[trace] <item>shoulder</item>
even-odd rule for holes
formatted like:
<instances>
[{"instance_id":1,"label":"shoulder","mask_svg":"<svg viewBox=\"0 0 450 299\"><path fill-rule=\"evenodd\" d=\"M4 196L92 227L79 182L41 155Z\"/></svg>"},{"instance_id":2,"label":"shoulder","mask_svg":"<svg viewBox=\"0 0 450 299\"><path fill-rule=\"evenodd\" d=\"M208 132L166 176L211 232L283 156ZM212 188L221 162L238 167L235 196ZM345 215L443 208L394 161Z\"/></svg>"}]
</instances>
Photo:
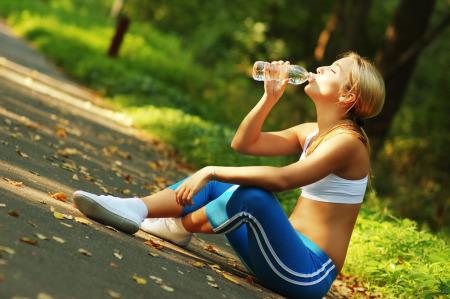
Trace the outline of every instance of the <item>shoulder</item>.
<instances>
[{"instance_id":1,"label":"shoulder","mask_svg":"<svg viewBox=\"0 0 450 299\"><path fill-rule=\"evenodd\" d=\"M318 126L316 122L311 122L309 123L304 123L296 126L290 129L296 130L295 131L296 133L299 141L302 147L303 147L306 139L311 133L318 130Z\"/></svg>"},{"instance_id":2,"label":"shoulder","mask_svg":"<svg viewBox=\"0 0 450 299\"><path fill-rule=\"evenodd\" d=\"M316 155L314 157L330 167L332 172L341 177L348 179L354 179L363 177L369 172L369 158L367 150L363 142L356 137L348 133L344 133L335 136L325 141L324 140L310 156Z\"/></svg>"},{"instance_id":3,"label":"shoulder","mask_svg":"<svg viewBox=\"0 0 450 299\"><path fill-rule=\"evenodd\" d=\"M352 156L356 153L361 152L367 153L365 146L361 140L358 137L348 133L342 133L338 134L327 140L325 140L319 145L318 149L331 151L332 153L348 156Z\"/></svg>"}]
</instances>

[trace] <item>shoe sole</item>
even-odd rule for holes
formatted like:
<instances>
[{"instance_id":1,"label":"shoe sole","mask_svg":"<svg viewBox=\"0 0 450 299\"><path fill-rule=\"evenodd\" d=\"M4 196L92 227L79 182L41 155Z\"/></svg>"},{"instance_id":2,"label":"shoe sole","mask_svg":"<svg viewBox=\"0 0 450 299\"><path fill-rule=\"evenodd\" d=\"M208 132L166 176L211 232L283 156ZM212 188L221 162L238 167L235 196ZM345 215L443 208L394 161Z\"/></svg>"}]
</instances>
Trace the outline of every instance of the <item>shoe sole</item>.
<instances>
[{"instance_id":1,"label":"shoe sole","mask_svg":"<svg viewBox=\"0 0 450 299\"><path fill-rule=\"evenodd\" d=\"M74 194L73 199L78 210L86 216L91 219L105 225L111 226L121 231L129 234L133 234L139 231L139 226L134 222L116 214L108 210L98 203L90 198L81 194Z\"/></svg>"}]
</instances>

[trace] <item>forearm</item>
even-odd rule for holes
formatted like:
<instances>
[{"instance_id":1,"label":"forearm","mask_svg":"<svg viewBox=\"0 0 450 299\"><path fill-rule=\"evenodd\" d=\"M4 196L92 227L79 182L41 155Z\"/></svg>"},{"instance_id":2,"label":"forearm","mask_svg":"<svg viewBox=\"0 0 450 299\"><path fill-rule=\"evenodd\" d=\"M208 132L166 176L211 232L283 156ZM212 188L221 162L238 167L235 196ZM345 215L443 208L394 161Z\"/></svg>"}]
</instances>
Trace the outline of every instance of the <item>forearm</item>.
<instances>
[{"instance_id":1,"label":"forearm","mask_svg":"<svg viewBox=\"0 0 450 299\"><path fill-rule=\"evenodd\" d=\"M280 168L268 166L257 166L235 167L228 167L210 166L205 168L205 172L210 173L210 178L221 182L236 184L244 186L250 186L259 187L272 192L286 191L286 180L283 179L283 173Z\"/></svg>"},{"instance_id":2,"label":"forearm","mask_svg":"<svg viewBox=\"0 0 450 299\"><path fill-rule=\"evenodd\" d=\"M243 152L250 145L257 141L260 136L263 124L266 118L273 107L276 104L277 100L269 97L265 94L264 95L254 108L249 112L240 125L234 137L232 142L231 147L238 152Z\"/></svg>"}]
</instances>

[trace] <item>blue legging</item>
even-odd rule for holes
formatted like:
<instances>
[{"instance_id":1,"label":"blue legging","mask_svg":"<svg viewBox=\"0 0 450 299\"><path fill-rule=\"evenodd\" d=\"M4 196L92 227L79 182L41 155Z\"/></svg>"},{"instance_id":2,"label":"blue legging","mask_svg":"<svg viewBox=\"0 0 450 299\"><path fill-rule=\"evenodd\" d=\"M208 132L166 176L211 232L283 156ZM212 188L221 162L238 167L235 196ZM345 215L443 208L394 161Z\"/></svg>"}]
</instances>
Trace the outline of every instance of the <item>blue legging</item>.
<instances>
[{"instance_id":1,"label":"blue legging","mask_svg":"<svg viewBox=\"0 0 450 299\"><path fill-rule=\"evenodd\" d=\"M239 186L215 181L211 181L207 186L194 196L194 206L188 206L183 209L182 215L186 215L206 205L206 215L214 231L225 235L228 241L247 269L262 281L264 285L285 296L296 298L322 298L328 291L337 274L334 264L324 251L306 237L294 230L279 202L273 194L260 188ZM168 188L176 189L181 182Z\"/></svg>"}]
</instances>

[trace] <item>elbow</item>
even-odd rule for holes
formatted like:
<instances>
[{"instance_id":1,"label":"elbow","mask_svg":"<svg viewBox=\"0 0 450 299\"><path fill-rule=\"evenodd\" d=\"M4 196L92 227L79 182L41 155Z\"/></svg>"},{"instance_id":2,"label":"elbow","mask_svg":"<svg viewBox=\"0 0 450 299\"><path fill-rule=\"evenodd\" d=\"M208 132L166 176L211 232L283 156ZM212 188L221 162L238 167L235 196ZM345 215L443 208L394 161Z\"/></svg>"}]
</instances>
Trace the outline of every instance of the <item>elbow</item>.
<instances>
[{"instance_id":1,"label":"elbow","mask_svg":"<svg viewBox=\"0 0 450 299\"><path fill-rule=\"evenodd\" d=\"M274 184L270 187L271 190L269 191L274 192L283 192L288 190L291 189L286 183L280 182L278 182Z\"/></svg>"},{"instance_id":2,"label":"elbow","mask_svg":"<svg viewBox=\"0 0 450 299\"><path fill-rule=\"evenodd\" d=\"M234 138L231 143L231 147L234 151L239 152L239 147L236 141L235 140Z\"/></svg>"},{"instance_id":3,"label":"elbow","mask_svg":"<svg viewBox=\"0 0 450 299\"><path fill-rule=\"evenodd\" d=\"M280 178L272 180L272 181L267 183L267 190L271 192L283 192L288 190L293 189L286 178L281 178L280 176Z\"/></svg>"},{"instance_id":4,"label":"elbow","mask_svg":"<svg viewBox=\"0 0 450 299\"><path fill-rule=\"evenodd\" d=\"M294 189L299 187L292 181L292 176L284 171L284 168L278 168L278 174L276 173L272 176L271 181L266 185L268 185L271 192L282 192Z\"/></svg>"},{"instance_id":5,"label":"elbow","mask_svg":"<svg viewBox=\"0 0 450 299\"><path fill-rule=\"evenodd\" d=\"M242 154L246 154L245 147L240 143L234 139L233 140L231 143L231 148L238 153Z\"/></svg>"}]
</instances>

